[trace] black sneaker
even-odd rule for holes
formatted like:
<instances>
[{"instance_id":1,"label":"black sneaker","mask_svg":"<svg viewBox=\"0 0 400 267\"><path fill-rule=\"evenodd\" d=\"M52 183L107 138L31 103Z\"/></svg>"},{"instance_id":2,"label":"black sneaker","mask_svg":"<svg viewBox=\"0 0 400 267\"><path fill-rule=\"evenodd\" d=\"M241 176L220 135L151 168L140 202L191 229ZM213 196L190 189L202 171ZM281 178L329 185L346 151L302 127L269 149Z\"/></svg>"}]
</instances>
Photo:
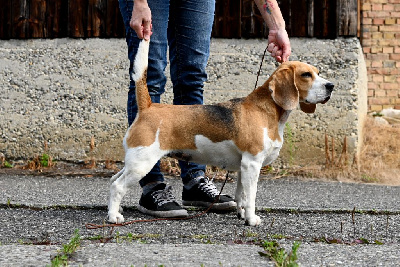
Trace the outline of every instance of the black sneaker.
<instances>
[{"instance_id":1,"label":"black sneaker","mask_svg":"<svg viewBox=\"0 0 400 267\"><path fill-rule=\"evenodd\" d=\"M153 188L149 193L145 195L143 193L140 199L138 209L143 213L158 217L184 217L188 216L187 211L180 206L176 201L171 189L173 189L169 186L163 183L160 183Z\"/></svg>"},{"instance_id":2,"label":"black sneaker","mask_svg":"<svg viewBox=\"0 0 400 267\"><path fill-rule=\"evenodd\" d=\"M215 199L220 193L212 182L207 178L202 177L197 181L199 182L195 184L189 189L183 188L182 197L182 201L183 205L188 206L196 206L209 207L213 202L214 204L212 208L214 210L234 210L236 207L236 203L233 198L227 195L221 194L218 202L214 203Z\"/></svg>"}]
</instances>

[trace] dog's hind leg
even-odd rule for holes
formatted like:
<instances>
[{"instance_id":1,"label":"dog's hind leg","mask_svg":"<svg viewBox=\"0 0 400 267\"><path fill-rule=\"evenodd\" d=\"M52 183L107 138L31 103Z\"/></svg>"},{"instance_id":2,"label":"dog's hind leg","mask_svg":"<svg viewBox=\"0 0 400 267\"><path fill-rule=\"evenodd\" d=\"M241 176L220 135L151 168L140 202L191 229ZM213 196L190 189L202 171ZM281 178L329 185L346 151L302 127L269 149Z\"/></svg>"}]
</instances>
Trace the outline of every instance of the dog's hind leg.
<instances>
[{"instance_id":1,"label":"dog's hind leg","mask_svg":"<svg viewBox=\"0 0 400 267\"><path fill-rule=\"evenodd\" d=\"M151 145L146 147L139 147L128 149L125 156L125 166L122 173L117 173L115 178L110 187L110 195L108 211L108 220L113 223L120 223L124 221L124 219L120 212L120 204L123 197L125 195L129 188L138 184L139 180L145 176L162 156L169 152L161 150L158 141L158 135L157 133L155 142Z\"/></svg>"}]
</instances>

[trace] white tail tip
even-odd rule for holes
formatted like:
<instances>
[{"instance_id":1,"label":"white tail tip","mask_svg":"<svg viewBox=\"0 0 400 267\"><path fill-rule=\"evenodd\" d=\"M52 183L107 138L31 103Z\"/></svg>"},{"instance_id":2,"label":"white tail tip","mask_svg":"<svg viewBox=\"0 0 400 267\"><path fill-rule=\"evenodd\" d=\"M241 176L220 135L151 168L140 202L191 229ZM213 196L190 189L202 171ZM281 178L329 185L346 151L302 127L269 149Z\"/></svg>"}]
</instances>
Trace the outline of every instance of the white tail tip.
<instances>
[{"instance_id":1,"label":"white tail tip","mask_svg":"<svg viewBox=\"0 0 400 267\"><path fill-rule=\"evenodd\" d=\"M138 49L134 62L133 71L131 74L131 78L136 82L142 78L144 73L148 66L148 60L149 46L150 40L147 40L143 39L140 43Z\"/></svg>"}]
</instances>

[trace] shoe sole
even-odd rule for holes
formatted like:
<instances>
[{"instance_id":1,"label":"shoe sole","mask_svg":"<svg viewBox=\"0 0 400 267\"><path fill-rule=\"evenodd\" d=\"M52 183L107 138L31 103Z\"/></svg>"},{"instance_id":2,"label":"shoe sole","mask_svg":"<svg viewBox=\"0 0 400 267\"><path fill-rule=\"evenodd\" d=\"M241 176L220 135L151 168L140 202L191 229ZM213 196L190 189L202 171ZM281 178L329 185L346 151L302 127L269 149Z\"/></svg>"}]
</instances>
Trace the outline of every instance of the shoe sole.
<instances>
[{"instance_id":1,"label":"shoe sole","mask_svg":"<svg viewBox=\"0 0 400 267\"><path fill-rule=\"evenodd\" d=\"M213 204L211 210L218 210L222 211L235 210L237 206L236 202L232 201L221 203L215 203L200 201L187 201L183 200L182 203L185 206L192 206L203 207L207 207L207 208Z\"/></svg>"},{"instance_id":2,"label":"shoe sole","mask_svg":"<svg viewBox=\"0 0 400 267\"><path fill-rule=\"evenodd\" d=\"M185 209L179 210L161 211L157 211L149 210L139 205L138 208L139 211L145 214L151 215L155 217L165 218L184 217L188 217L188 213Z\"/></svg>"}]
</instances>

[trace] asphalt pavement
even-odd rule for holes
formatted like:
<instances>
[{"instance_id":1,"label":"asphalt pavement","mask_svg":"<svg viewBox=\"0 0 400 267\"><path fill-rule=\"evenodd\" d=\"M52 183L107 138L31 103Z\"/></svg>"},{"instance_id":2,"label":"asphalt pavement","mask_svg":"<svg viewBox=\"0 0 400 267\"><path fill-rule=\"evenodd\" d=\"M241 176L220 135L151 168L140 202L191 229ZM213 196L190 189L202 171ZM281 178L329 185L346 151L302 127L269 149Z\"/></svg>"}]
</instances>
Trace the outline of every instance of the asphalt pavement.
<instances>
[{"instance_id":1,"label":"asphalt pavement","mask_svg":"<svg viewBox=\"0 0 400 267\"><path fill-rule=\"evenodd\" d=\"M68 257L68 265L74 266L273 266L274 262L258 253L266 251L260 244L265 241L275 241L289 253L295 241L300 243L297 253L299 266L400 266L400 187L379 185L330 182L319 180L305 180L298 178L266 179L259 182L256 204L258 214L263 220L263 225L256 227L249 227L236 217L236 212L220 213L210 213L188 220L144 222L133 223L123 227L91 229L85 228L88 223L102 225L106 219L109 187L109 179L102 177L76 177L66 176L48 177L37 175L20 175L0 174L0 266L41 266L50 265L52 260L73 237L77 229L80 235L79 248ZM126 195L122 204L126 221L152 218L140 213L136 208L141 189L135 188ZM167 177L167 182L171 185L178 200L183 189L179 178ZM236 182L226 183L223 192L234 196ZM188 207L190 215L199 214L199 209ZM221 188L222 182L216 182L217 187Z\"/></svg>"}]
</instances>

